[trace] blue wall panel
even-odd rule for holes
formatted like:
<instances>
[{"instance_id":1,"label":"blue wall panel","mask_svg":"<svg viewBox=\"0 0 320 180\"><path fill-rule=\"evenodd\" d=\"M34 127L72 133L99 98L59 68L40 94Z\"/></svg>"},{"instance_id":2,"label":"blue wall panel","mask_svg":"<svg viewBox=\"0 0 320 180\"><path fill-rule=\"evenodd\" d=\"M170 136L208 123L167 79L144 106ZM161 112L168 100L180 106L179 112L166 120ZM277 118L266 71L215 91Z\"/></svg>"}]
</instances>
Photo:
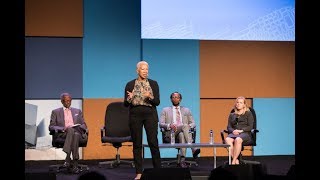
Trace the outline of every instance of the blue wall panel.
<instances>
[{"instance_id":1,"label":"blue wall panel","mask_svg":"<svg viewBox=\"0 0 320 180\"><path fill-rule=\"evenodd\" d=\"M84 80L83 84L84 98L118 98L124 96L124 87L127 81L128 81L136 76L136 63L141 60L140 37L141 32L140 29L140 1L124 0L121 1L117 0L95 0L93 4L91 0L84 0L84 28L83 51L83 58Z\"/></svg>"},{"instance_id":2,"label":"blue wall panel","mask_svg":"<svg viewBox=\"0 0 320 180\"><path fill-rule=\"evenodd\" d=\"M183 97L181 105L190 108L196 122L197 127L201 127L200 126L200 108L199 69L199 40L143 40L143 59L149 62L149 78L152 79L157 80L160 88L160 104L157 109L159 117L163 108L167 106L171 106L170 94L175 91L179 91ZM177 149L161 149L161 157L176 157ZM200 142L200 129L198 128L197 131L197 142ZM187 156L191 157L191 151L189 147L187 150ZM162 143L161 133L158 133L159 143ZM151 157L149 151L146 151L146 157ZM144 137L144 141L146 144L146 137Z\"/></svg>"},{"instance_id":3,"label":"blue wall panel","mask_svg":"<svg viewBox=\"0 0 320 180\"><path fill-rule=\"evenodd\" d=\"M82 76L82 38L56 38L52 37L48 38L44 37L29 37L25 39L25 99L43 99L60 98L59 95L64 91L70 92L73 96L73 98L82 98L82 85L83 81Z\"/></svg>"},{"instance_id":4,"label":"blue wall panel","mask_svg":"<svg viewBox=\"0 0 320 180\"><path fill-rule=\"evenodd\" d=\"M254 155L295 155L295 98L253 98L253 106L255 109L257 116L257 127L260 131L257 135L257 145L254 149Z\"/></svg>"}]
</instances>

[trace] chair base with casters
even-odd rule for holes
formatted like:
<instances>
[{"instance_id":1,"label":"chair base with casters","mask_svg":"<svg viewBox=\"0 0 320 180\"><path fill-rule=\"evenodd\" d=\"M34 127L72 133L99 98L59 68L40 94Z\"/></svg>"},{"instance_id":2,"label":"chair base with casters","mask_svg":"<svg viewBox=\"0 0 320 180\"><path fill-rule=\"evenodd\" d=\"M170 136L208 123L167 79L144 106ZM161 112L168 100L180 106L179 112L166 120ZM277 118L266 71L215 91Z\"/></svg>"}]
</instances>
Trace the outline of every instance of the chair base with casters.
<instances>
[{"instance_id":1,"label":"chair base with casters","mask_svg":"<svg viewBox=\"0 0 320 180\"><path fill-rule=\"evenodd\" d=\"M178 147L178 150L177 159L175 160L161 161L162 167L168 167L172 165L174 165L178 166L181 162L181 159L180 150ZM196 167L198 167L198 163L196 161L192 161L186 160L184 161L190 168L193 164Z\"/></svg>"},{"instance_id":2,"label":"chair base with casters","mask_svg":"<svg viewBox=\"0 0 320 180\"><path fill-rule=\"evenodd\" d=\"M162 161L161 160L162 167L168 166L167 167L172 165L173 164L177 165L177 166L181 163L181 159L180 148L176 148L178 151L177 155L177 159L176 160ZM170 132L170 131L163 129L165 128L160 128L160 129L162 133L162 139L163 143L170 143L170 140L166 137L168 137L168 134L166 133ZM184 161L190 168L193 165L197 167L198 165L199 164L195 161L186 160ZM195 143L196 134L196 130L195 128L191 128L192 134L193 143ZM178 138L176 137L175 141L178 142Z\"/></svg>"},{"instance_id":3,"label":"chair base with casters","mask_svg":"<svg viewBox=\"0 0 320 180\"><path fill-rule=\"evenodd\" d=\"M238 157L239 163L240 165L245 164L252 164L256 165L257 164L261 164L261 162L249 160L245 160L244 161L243 156L241 152ZM224 164L227 165L229 164L229 161L224 161Z\"/></svg>"},{"instance_id":4,"label":"chair base with casters","mask_svg":"<svg viewBox=\"0 0 320 180\"><path fill-rule=\"evenodd\" d=\"M49 167L49 171L52 171L59 172L72 169L72 165L71 167L65 167L64 164L56 164L54 165L50 165ZM88 171L89 170L89 166L87 165L82 164L78 164L78 167L80 172L84 171Z\"/></svg>"},{"instance_id":5,"label":"chair base with casters","mask_svg":"<svg viewBox=\"0 0 320 180\"><path fill-rule=\"evenodd\" d=\"M55 137L54 134L59 132L57 131L51 131L50 134L51 135L53 136L52 146L56 148L63 148L65 140L64 138ZM70 167L65 167L64 162L60 164L49 165L49 171L61 172L62 171L66 170L71 171L71 170L73 167L71 162ZM89 133L87 129L86 131L82 137L84 138L80 138L79 144L79 148L81 147L85 147L87 146L87 142ZM80 172L84 171L88 171L89 170L89 166L87 165L78 163L78 168Z\"/></svg>"},{"instance_id":6,"label":"chair base with casters","mask_svg":"<svg viewBox=\"0 0 320 180\"><path fill-rule=\"evenodd\" d=\"M120 159L119 148L123 145L120 143L114 143L113 146L117 148L117 152L115 160L111 160L107 161L99 162L99 166L101 169L102 165L110 165L111 168L117 167L121 164L127 164L132 166L130 167L135 167L134 162L129 160L124 160Z\"/></svg>"},{"instance_id":7,"label":"chair base with casters","mask_svg":"<svg viewBox=\"0 0 320 180\"><path fill-rule=\"evenodd\" d=\"M247 160L243 159L243 156L241 152L240 153L238 157L239 163L240 164L261 164L261 163L257 161Z\"/></svg>"},{"instance_id":8,"label":"chair base with casters","mask_svg":"<svg viewBox=\"0 0 320 180\"><path fill-rule=\"evenodd\" d=\"M251 143L247 145L243 145L242 146L241 151L238 157L239 163L240 164L261 164L261 163L257 161L245 160L243 158L242 151L245 150L245 147L246 146L254 146L255 144L256 143ZM223 144L226 144L224 134L228 134L228 131L227 130L223 130L219 133L221 133L221 136ZM251 131L253 132L251 133L255 132L253 133L259 132L259 131L255 129ZM246 149L246 150L248 150L252 151L252 149ZM228 164L228 161L226 161L225 164Z\"/></svg>"}]
</instances>

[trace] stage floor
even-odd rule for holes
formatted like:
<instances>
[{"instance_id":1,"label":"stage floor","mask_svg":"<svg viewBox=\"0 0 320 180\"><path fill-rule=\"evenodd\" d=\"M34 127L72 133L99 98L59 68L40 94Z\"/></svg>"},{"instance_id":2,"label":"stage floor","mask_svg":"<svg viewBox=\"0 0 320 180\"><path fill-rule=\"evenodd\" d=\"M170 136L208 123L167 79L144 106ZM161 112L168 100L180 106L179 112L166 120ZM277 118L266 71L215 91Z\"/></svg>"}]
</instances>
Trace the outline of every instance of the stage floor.
<instances>
[{"instance_id":1,"label":"stage floor","mask_svg":"<svg viewBox=\"0 0 320 180\"><path fill-rule=\"evenodd\" d=\"M266 174L270 175L281 176L286 176L292 166L295 165L295 156L266 156L244 157L247 160L259 161L264 168ZM111 168L107 165L100 167L98 166L98 162L105 160L80 160L80 163L89 165L89 172L94 171L99 173L105 176L107 180L123 180L134 179L135 175L135 169L125 164L120 165L120 166L115 168ZM25 161L25 172L26 176L32 176L36 177L44 174L54 174L56 180L76 180L83 174L88 171L81 172L80 174L71 174L67 172L63 171L57 173L49 171L49 165L63 163L63 161ZM197 159L199 166L197 167L193 166L189 168L191 176L193 180L208 179L213 168L213 157L201 157ZM227 157L217 157L217 168L224 166L228 159ZM152 168L151 159L145 159L144 164L144 168ZM174 160L172 159L162 159L165 160ZM172 169L177 167L171 166ZM50 180L49 178L44 180Z\"/></svg>"}]
</instances>

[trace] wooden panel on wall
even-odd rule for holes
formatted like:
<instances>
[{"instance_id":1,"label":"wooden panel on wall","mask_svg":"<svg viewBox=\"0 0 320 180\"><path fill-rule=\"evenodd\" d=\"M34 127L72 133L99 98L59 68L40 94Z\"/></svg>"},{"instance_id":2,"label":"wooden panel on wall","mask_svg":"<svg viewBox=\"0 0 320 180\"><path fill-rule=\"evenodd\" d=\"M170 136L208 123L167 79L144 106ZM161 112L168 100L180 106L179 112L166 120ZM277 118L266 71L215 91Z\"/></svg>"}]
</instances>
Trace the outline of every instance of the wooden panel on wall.
<instances>
[{"instance_id":1,"label":"wooden panel on wall","mask_svg":"<svg viewBox=\"0 0 320 180\"><path fill-rule=\"evenodd\" d=\"M234 98L240 95L248 97L295 97L295 42L273 42L251 41L200 41L200 98Z\"/></svg>"},{"instance_id":2,"label":"wooden panel on wall","mask_svg":"<svg viewBox=\"0 0 320 180\"><path fill-rule=\"evenodd\" d=\"M83 107L84 117L86 121L89 131L89 137L87 147L83 148L83 159L87 160L90 159L115 159L116 153L116 149L110 144L102 144L101 139L100 130L104 125L104 121L106 108L108 104L112 102L123 101L122 97L121 99L83 99ZM119 149L120 157L127 159L133 159L132 150L132 143L125 143L125 145L131 145L129 146L123 146Z\"/></svg>"},{"instance_id":3,"label":"wooden panel on wall","mask_svg":"<svg viewBox=\"0 0 320 180\"><path fill-rule=\"evenodd\" d=\"M233 106L235 102L235 99L201 99L200 104L201 104L200 119L201 117L200 126L201 131L200 136L200 142L203 143L209 142L209 132L211 128L214 132L214 138L215 142L222 143L222 140L220 135L220 131L226 129L227 127L228 117ZM202 148L201 151L201 157L212 156L213 152L213 150L208 148ZM216 148L217 156L228 156L228 152L227 149L223 148ZM244 150L242 155L252 155L252 151L248 150ZM247 99L247 103L251 106L252 106L252 99Z\"/></svg>"},{"instance_id":4,"label":"wooden panel on wall","mask_svg":"<svg viewBox=\"0 0 320 180\"><path fill-rule=\"evenodd\" d=\"M83 0L46 0L25 0L25 36L38 36L73 37L83 37Z\"/></svg>"}]
</instances>

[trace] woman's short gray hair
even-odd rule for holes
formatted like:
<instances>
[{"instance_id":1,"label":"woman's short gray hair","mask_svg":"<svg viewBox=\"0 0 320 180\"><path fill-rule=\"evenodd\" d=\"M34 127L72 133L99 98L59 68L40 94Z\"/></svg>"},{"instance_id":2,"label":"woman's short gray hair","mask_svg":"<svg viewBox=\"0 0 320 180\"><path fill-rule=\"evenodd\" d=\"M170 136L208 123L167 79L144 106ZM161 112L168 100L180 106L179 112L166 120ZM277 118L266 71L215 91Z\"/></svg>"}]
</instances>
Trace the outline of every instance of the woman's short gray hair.
<instances>
[{"instance_id":1,"label":"woman's short gray hair","mask_svg":"<svg viewBox=\"0 0 320 180\"><path fill-rule=\"evenodd\" d=\"M137 69L139 69L142 64L144 64L148 66L149 66L147 62L145 61L139 61L137 64Z\"/></svg>"}]
</instances>

